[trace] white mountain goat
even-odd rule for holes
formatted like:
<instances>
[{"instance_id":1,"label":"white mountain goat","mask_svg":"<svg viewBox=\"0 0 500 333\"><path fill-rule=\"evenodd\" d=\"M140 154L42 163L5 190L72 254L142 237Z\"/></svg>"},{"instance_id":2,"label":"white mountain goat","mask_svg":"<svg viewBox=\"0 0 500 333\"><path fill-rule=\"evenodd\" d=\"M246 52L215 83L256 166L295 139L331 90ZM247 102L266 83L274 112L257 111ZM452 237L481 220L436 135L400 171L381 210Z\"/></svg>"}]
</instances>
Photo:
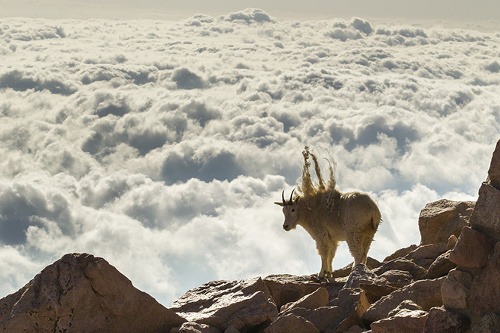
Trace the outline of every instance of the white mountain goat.
<instances>
[{"instance_id":1,"label":"white mountain goat","mask_svg":"<svg viewBox=\"0 0 500 333\"><path fill-rule=\"evenodd\" d=\"M318 278L333 277L332 263L339 241L347 241L350 252L354 259L354 266L360 263L366 264L368 251L381 219L381 215L379 209L373 200L365 193L355 192L341 193L336 187L336 182L333 169L330 163L330 178L328 184L324 183L316 157L306 146L303 152L304 164L302 171L302 185L297 187L299 194L294 196L294 189L287 202L282 191L282 202L274 202L282 207L285 218L283 226L284 230L288 231L300 224L311 236L315 240L318 253L321 257L322 263ZM318 181L317 185L313 184L309 170L310 164L308 157L312 157Z\"/></svg>"}]
</instances>

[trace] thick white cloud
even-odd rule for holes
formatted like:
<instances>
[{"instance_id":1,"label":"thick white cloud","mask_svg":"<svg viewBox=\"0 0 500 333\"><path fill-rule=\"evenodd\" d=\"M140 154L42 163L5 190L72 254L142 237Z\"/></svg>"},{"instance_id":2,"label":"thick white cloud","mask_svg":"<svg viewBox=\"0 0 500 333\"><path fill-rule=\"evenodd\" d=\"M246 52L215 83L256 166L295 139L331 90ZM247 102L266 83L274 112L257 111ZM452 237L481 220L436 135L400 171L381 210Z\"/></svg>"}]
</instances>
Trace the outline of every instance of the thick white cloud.
<instances>
[{"instance_id":1,"label":"thick white cloud","mask_svg":"<svg viewBox=\"0 0 500 333\"><path fill-rule=\"evenodd\" d=\"M272 203L280 199L283 188L289 193L300 176L303 146L308 144L319 155L336 163L339 188L369 191L380 205L384 221L370 253L380 260L397 248L419 242L417 218L420 210L427 202L443 197L473 200L486 172L493 147L500 132L500 86L498 59L499 35L495 33L405 24L379 24L365 19L282 22L260 10L247 10L216 17L197 15L181 21L138 21L1 19L0 24L0 250L0 295L15 291L44 266L68 252L83 251L103 256L141 287L167 305L187 289L212 279L231 279L276 273L313 274L320 267L312 239L302 230L284 233L280 208ZM341 246L333 265L340 268L352 260L346 246Z\"/></svg>"}]
</instances>

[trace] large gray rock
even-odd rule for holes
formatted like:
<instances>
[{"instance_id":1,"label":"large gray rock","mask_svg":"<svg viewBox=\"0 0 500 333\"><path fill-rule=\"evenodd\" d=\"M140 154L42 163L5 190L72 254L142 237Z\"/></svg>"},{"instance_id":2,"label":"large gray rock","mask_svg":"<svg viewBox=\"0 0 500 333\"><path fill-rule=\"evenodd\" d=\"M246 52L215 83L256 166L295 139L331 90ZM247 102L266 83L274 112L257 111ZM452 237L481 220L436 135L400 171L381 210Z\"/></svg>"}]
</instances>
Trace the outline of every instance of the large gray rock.
<instances>
[{"instance_id":1,"label":"large gray rock","mask_svg":"<svg viewBox=\"0 0 500 333\"><path fill-rule=\"evenodd\" d=\"M384 263L379 267L373 270L374 274L381 275L388 271L394 271L394 270L407 272L411 275L414 280L422 279L426 276L428 271L411 260L404 258L397 258L390 261Z\"/></svg>"},{"instance_id":2,"label":"large gray rock","mask_svg":"<svg viewBox=\"0 0 500 333\"><path fill-rule=\"evenodd\" d=\"M473 277L469 272L463 271L459 269L452 269L446 277L443 283L441 291L442 295L443 304L446 308L450 309L461 310L468 308L467 300L470 294L470 289Z\"/></svg>"},{"instance_id":3,"label":"large gray rock","mask_svg":"<svg viewBox=\"0 0 500 333\"><path fill-rule=\"evenodd\" d=\"M488 172L488 178L491 185L500 190L500 140L496 143L496 147L494 151Z\"/></svg>"},{"instance_id":4,"label":"large gray rock","mask_svg":"<svg viewBox=\"0 0 500 333\"><path fill-rule=\"evenodd\" d=\"M472 268L476 269L485 267L493 250L494 243L492 239L486 235L469 227L464 227L456 244L450 255L450 261L463 268Z\"/></svg>"},{"instance_id":5,"label":"large gray rock","mask_svg":"<svg viewBox=\"0 0 500 333\"><path fill-rule=\"evenodd\" d=\"M447 243L450 236L454 235L458 237L463 227L468 225L470 217L474 208L474 202L466 201L467 202L453 201L445 199L442 199L431 203L428 203L420 213L419 219L418 223L421 237L421 245L443 243Z\"/></svg>"},{"instance_id":6,"label":"large gray rock","mask_svg":"<svg viewBox=\"0 0 500 333\"><path fill-rule=\"evenodd\" d=\"M475 315L481 317L491 312L500 313L500 241L495 246L494 251L490 258L486 267L478 274L474 278L470 290L470 296L468 299L469 305Z\"/></svg>"},{"instance_id":7,"label":"large gray rock","mask_svg":"<svg viewBox=\"0 0 500 333\"><path fill-rule=\"evenodd\" d=\"M403 309L395 315L391 317L382 319L374 322L370 325L372 333L399 333L403 332L408 333L422 333L427 317L428 313L424 311L420 310L407 310Z\"/></svg>"},{"instance_id":8,"label":"large gray rock","mask_svg":"<svg viewBox=\"0 0 500 333\"><path fill-rule=\"evenodd\" d=\"M160 304L149 295L135 288L129 280L105 260L88 254L67 254L53 264L48 266L24 287L17 292L0 300L0 331L4 333L33 332L112 332L167 332L172 328L181 325L185 320Z\"/></svg>"},{"instance_id":9,"label":"large gray rock","mask_svg":"<svg viewBox=\"0 0 500 333\"><path fill-rule=\"evenodd\" d=\"M429 311L427 319L425 323L425 333L458 333L466 332L470 325L469 319L463 315L446 309L442 307L434 307Z\"/></svg>"},{"instance_id":10,"label":"large gray rock","mask_svg":"<svg viewBox=\"0 0 500 333\"><path fill-rule=\"evenodd\" d=\"M310 322L302 317L292 314L288 314L284 316L281 316L277 319L269 326L264 330L264 333L317 333L321 332Z\"/></svg>"},{"instance_id":11,"label":"large gray rock","mask_svg":"<svg viewBox=\"0 0 500 333\"><path fill-rule=\"evenodd\" d=\"M235 329L250 328L266 322L270 322L276 318L278 314L276 306L272 300L269 290L264 282L260 277L256 279L241 281L214 281L189 291L180 298L174 302L172 308L175 312L189 321L201 323L224 330L231 327Z\"/></svg>"},{"instance_id":12,"label":"large gray rock","mask_svg":"<svg viewBox=\"0 0 500 333\"><path fill-rule=\"evenodd\" d=\"M383 297L379 300L370 306L363 316L366 321L371 322L383 319L388 317L389 313L404 301L409 300L420 306L423 310L428 311L430 308L442 305L441 291L441 287L445 277L442 277L437 279L417 281L407 286L395 291L388 295Z\"/></svg>"},{"instance_id":13,"label":"large gray rock","mask_svg":"<svg viewBox=\"0 0 500 333\"><path fill-rule=\"evenodd\" d=\"M472 214L470 223L473 228L495 239L496 241L500 241L500 190L485 182L481 186L479 190L479 196L473 213Z\"/></svg>"},{"instance_id":14,"label":"large gray rock","mask_svg":"<svg viewBox=\"0 0 500 333\"><path fill-rule=\"evenodd\" d=\"M329 302L329 294L326 288L321 287L312 293L307 295L296 301L283 306L281 310L282 311L288 312L292 309L302 307L302 308L311 309L327 306Z\"/></svg>"},{"instance_id":15,"label":"large gray rock","mask_svg":"<svg viewBox=\"0 0 500 333\"><path fill-rule=\"evenodd\" d=\"M330 282L326 280L319 280L314 276L296 276L283 274L281 275L273 275L265 277L264 280L276 305L279 309L284 305L288 303L294 302L322 287L328 290L330 300L336 298L339 291L343 287L343 282L337 281Z\"/></svg>"}]
</instances>

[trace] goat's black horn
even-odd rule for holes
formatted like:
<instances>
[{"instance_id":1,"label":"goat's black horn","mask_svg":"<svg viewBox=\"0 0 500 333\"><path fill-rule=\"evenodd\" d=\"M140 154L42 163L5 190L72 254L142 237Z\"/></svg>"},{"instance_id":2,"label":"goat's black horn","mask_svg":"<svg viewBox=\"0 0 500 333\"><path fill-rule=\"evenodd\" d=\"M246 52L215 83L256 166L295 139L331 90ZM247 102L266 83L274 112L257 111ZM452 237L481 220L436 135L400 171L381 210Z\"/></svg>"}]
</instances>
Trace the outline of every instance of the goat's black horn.
<instances>
[{"instance_id":1,"label":"goat's black horn","mask_svg":"<svg viewBox=\"0 0 500 333\"><path fill-rule=\"evenodd\" d=\"M289 202L292 203L293 194L295 190L296 189L293 189L290 196Z\"/></svg>"},{"instance_id":2,"label":"goat's black horn","mask_svg":"<svg viewBox=\"0 0 500 333\"><path fill-rule=\"evenodd\" d=\"M282 200L284 206L286 204L284 196L285 189L284 191L283 189L282 194Z\"/></svg>"}]
</instances>

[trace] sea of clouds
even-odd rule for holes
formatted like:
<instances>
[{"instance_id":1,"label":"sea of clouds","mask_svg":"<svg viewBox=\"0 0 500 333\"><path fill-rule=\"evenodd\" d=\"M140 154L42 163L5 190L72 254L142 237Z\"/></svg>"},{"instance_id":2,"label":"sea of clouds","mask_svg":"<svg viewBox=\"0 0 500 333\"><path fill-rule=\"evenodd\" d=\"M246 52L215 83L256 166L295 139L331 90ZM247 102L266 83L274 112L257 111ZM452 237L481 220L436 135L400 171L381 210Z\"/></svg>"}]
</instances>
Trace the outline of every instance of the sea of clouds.
<instances>
[{"instance_id":1,"label":"sea of clouds","mask_svg":"<svg viewBox=\"0 0 500 333\"><path fill-rule=\"evenodd\" d=\"M19 289L44 267L68 252L87 252L107 259L139 287L167 305L188 289L214 279L235 279L278 273L315 274L321 265L312 240L303 229L285 233L281 209L274 205L285 188L287 196L299 179L304 145L310 146L318 155L335 161L339 188L368 191L379 204L384 218L369 255L381 260L398 248L419 242L417 215L425 203L442 198L475 200L480 183L485 179L490 157L500 132L500 33L431 26L379 25L363 20L279 21L260 10L246 10L219 17L199 15L180 21L124 20L53 20L10 18L0 19L0 292L0 297ZM336 269L352 261L345 245L341 246L333 263Z\"/></svg>"}]
</instances>

